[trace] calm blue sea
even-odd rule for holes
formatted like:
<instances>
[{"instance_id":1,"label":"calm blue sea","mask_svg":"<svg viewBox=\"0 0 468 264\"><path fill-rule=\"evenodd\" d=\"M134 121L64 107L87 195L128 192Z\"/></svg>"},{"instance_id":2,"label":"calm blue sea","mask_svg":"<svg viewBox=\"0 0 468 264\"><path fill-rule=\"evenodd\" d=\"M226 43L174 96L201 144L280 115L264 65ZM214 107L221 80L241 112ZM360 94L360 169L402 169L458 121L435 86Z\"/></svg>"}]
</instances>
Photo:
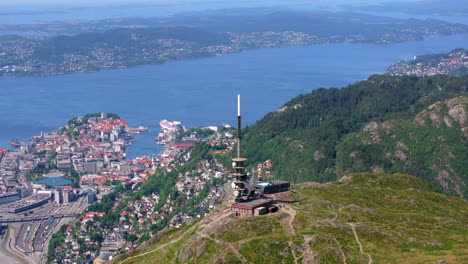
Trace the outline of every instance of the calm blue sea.
<instances>
[{"instance_id":1,"label":"calm blue sea","mask_svg":"<svg viewBox=\"0 0 468 264\"><path fill-rule=\"evenodd\" d=\"M159 130L158 122L162 119L179 120L189 126L200 126L227 123L236 124L236 93L241 92L243 100L243 115L246 124L251 124L263 117L267 113L277 109L290 99L300 94L309 92L320 87L340 87L364 79L375 73L383 73L390 64L397 60L403 59L407 60L421 54L446 52L459 47L468 48L468 35L457 36L432 37L422 41L410 42L388 45L340 44L328 44L312 46L254 50L218 57L172 62L154 66L139 67L128 69L45 77L0 77L0 147L8 147L11 139L25 140L44 131L49 131L61 126L72 117L88 113L105 111L118 113L133 126L144 125L149 127L149 132L136 137L134 144L127 150L130 158L143 154L154 155L160 151L160 147L153 142Z\"/></svg>"}]
</instances>

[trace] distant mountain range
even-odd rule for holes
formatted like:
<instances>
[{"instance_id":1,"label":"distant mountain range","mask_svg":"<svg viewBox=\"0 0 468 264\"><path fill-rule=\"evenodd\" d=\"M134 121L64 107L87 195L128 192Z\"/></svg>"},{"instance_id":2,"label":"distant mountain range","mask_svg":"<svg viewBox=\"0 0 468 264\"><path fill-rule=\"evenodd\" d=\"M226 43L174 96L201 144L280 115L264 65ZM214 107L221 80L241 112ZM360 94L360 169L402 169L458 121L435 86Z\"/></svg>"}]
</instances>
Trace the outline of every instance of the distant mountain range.
<instances>
[{"instance_id":1,"label":"distant mountain range","mask_svg":"<svg viewBox=\"0 0 468 264\"><path fill-rule=\"evenodd\" d=\"M466 16L468 13L468 7L465 0L422 0L420 1L402 1L386 2L378 4L362 6L361 9L372 11L393 12L401 12L411 14L441 15L448 16Z\"/></svg>"}]
</instances>

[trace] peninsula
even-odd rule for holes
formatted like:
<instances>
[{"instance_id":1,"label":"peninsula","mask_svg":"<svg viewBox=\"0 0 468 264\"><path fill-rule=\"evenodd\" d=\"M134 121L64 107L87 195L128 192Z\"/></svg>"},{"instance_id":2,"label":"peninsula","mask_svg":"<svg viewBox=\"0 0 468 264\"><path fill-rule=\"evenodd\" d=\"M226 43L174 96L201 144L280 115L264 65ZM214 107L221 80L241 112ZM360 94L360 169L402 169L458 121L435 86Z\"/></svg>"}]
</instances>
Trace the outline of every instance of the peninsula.
<instances>
[{"instance_id":1,"label":"peninsula","mask_svg":"<svg viewBox=\"0 0 468 264\"><path fill-rule=\"evenodd\" d=\"M199 219L213 210L214 206L225 199L224 179L230 173L224 164L212 156L230 153L235 144L232 128L228 125L193 128L183 127L180 122L161 121L164 149L157 157L143 156L130 160L126 159L125 149L137 134L145 132L147 128L142 126L135 128L130 127L126 121L114 113L94 113L74 118L57 130L42 133L24 142L19 142L20 146L13 149L0 149L0 224L8 223L8 238L15 237L5 251L7 255L13 254L27 263L39 263L41 259L47 258L51 261L73 260L83 263L99 259L109 259L114 255L135 248L165 227L177 228ZM71 179L71 185L51 187L34 181L41 178L62 176Z\"/></svg>"},{"instance_id":2,"label":"peninsula","mask_svg":"<svg viewBox=\"0 0 468 264\"><path fill-rule=\"evenodd\" d=\"M29 34L33 36L0 36L0 75L53 75L77 72L90 72L111 69L118 69L136 66L160 64L168 61L181 60L223 55L250 49L310 45L341 42L356 43L388 44L397 42L421 40L429 36L468 33L468 26L434 20L399 19L352 13L318 13L277 10L264 12L248 10L244 12L232 12L227 15L221 11L204 12L165 18L133 18L91 21L65 22L51 22L38 25L0 25L0 30Z\"/></svg>"},{"instance_id":3,"label":"peninsula","mask_svg":"<svg viewBox=\"0 0 468 264\"><path fill-rule=\"evenodd\" d=\"M96 181L103 185L115 180L124 180L147 169L151 163L142 163L139 159L133 160L125 160L125 148L132 140L135 135L146 131L146 127L132 128L125 121L115 114L96 113L74 118L61 128L50 132L44 132L24 142L18 142L20 146L13 149L0 149L0 224L9 223L7 235L14 238L9 244L8 254L19 255L28 262L38 263L47 249L47 244L53 235L69 218L73 218L82 212L100 196L110 191L110 188L95 188ZM34 182L39 178L52 177L68 177L71 181L70 185L53 187Z\"/></svg>"},{"instance_id":4,"label":"peninsula","mask_svg":"<svg viewBox=\"0 0 468 264\"><path fill-rule=\"evenodd\" d=\"M386 73L389 75L400 76L404 75L417 76L429 76L441 74L458 75L463 75L468 73L468 50L462 48L456 49L448 53L438 54L430 54L419 56L415 56L412 61L399 61L393 64L388 68Z\"/></svg>"}]
</instances>

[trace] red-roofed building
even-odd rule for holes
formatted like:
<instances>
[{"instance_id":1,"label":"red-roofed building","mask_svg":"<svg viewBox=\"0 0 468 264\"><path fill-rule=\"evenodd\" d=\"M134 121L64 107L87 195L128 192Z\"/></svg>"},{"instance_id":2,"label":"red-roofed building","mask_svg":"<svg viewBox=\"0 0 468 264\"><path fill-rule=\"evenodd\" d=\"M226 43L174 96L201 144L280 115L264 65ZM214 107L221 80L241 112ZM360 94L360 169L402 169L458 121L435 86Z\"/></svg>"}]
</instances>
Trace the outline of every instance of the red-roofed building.
<instances>
[{"instance_id":1,"label":"red-roofed building","mask_svg":"<svg viewBox=\"0 0 468 264\"><path fill-rule=\"evenodd\" d=\"M103 212L89 212L85 214L87 218L88 217L92 217L91 218L95 216L95 215L99 217L101 217L105 215L107 213Z\"/></svg>"},{"instance_id":2,"label":"red-roofed building","mask_svg":"<svg viewBox=\"0 0 468 264\"><path fill-rule=\"evenodd\" d=\"M237 216L241 216L254 215L256 210L257 209L262 207L267 208L271 207L273 203L273 200L267 199L258 199L250 201L232 204L231 207L231 211L235 213Z\"/></svg>"},{"instance_id":3,"label":"red-roofed building","mask_svg":"<svg viewBox=\"0 0 468 264\"><path fill-rule=\"evenodd\" d=\"M130 214L130 212L128 211L124 211L120 213L120 217L121 215L122 217L128 214Z\"/></svg>"},{"instance_id":4,"label":"red-roofed building","mask_svg":"<svg viewBox=\"0 0 468 264\"><path fill-rule=\"evenodd\" d=\"M195 143L176 143L178 144L173 144L172 147L176 149L187 149L191 147L195 146Z\"/></svg>"},{"instance_id":5,"label":"red-roofed building","mask_svg":"<svg viewBox=\"0 0 468 264\"><path fill-rule=\"evenodd\" d=\"M83 223L85 223L89 221L92 221L94 219L91 217L83 217L82 222Z\"/></svg>"}]
</instances>

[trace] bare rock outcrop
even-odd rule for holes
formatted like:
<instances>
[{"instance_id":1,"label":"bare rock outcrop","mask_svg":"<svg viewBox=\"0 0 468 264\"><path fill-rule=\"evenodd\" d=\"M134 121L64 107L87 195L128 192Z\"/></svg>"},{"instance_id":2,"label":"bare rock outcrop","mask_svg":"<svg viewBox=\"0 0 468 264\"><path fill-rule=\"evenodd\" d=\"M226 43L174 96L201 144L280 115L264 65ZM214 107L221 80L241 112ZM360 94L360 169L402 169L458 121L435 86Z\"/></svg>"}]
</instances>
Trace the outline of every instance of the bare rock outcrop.
<instances>
[{"instance_id":1,"label":"bare rock outcrop","mask_svg":"<svg viewBox=\"0 0 468 264\"><path fill-rule=\"evenodd\" d=\"M382 141L382 136L385 135L390 135L394 130L394 126L395 125L390 122L385 122L381 123L375 122L374 121L369 123L361 130L367 135L367 138L363 139L363 143L366 144L380 144Z\"/></svg>"},{"instance_id":2,"label":"bare rock outcrop","mask_svg":"<svg viewBox=\"0 0 468 264\"><path fill-rule=\"evenodd\" d=\"M426 126L432 123L433 127L440 128L443 124L447 127L453 128L456 122L459 126L464 136L468 138L468 97L464 96L460 96L443 102L438 102L428 107L428 109L423 111L416 116L414 120L414 124L420 126ZM430 120L432 122L427 122Z\"/></svg>"}]
</instances>

